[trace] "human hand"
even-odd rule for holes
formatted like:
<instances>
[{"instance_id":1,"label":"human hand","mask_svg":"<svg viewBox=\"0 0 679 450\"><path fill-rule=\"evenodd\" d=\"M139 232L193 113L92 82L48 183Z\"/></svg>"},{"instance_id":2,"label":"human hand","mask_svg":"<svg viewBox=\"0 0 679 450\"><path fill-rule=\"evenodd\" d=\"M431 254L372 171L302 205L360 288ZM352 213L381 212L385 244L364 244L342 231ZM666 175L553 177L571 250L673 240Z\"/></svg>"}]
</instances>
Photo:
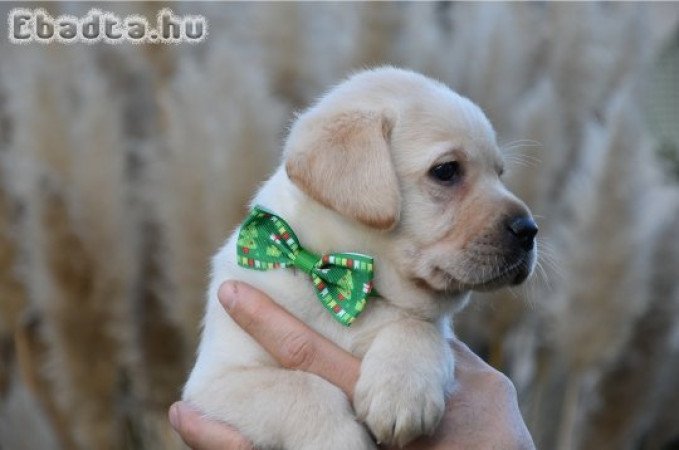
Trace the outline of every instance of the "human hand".
<instances>
[{"instance_id":1,"label":"human hand","mask_svg":"<svg viewBox=\"0 0 679 450\"><path fill-rule=\"evenodd\" d=\"M486 363L474 353L461 341L454 339L451 344L455 357L455 389L447 400L444 416L435 434L431 437L422 437L406 447L411 450L452 449L479 450L495 449L512 450L534 450L535 446L519 410L516 390L510 379Z\"/></svg>"},{"instance_id":2,"label":"human hand","mask_svg":"<svg viewBox=\"0 0 679 450\"><path fill-rule=\"evenodd\" d=\"M437 431L433 436L420 438L408 445L407 449L534 449L534 444L519 411L515 388L508 378L485 363L460 341L454 340L451 344L456 357L456 387L447 402L446 411ZM351 398L360 372L360 360L317 333L262 293L244 283L231 281L223 284L219 291L219 300L235 322L251 335L285 368L310 372L322 377L339 387ZM184 402L176 402L170 409L170 422L188 446L195 450L251 449L252 445L236 430L228 425L207 419Z\"/></svg>"}]
</instances>

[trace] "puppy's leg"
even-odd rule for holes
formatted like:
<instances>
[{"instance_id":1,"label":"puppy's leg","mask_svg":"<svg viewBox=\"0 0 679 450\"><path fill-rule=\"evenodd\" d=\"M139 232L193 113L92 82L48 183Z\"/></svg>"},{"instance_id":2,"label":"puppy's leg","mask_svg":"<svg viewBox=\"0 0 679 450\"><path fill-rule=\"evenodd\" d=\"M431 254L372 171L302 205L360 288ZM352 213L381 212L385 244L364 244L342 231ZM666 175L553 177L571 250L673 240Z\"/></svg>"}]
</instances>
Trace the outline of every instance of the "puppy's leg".
<instances>
[{"instance_id":1,"label":"puppy's leg","mask_svg":"<svg viewBox=\"0 0 679 450\"><path fill-rule=\"evenodd\" d=\"M340 389L319 377L308 373L269 367L255 368L230 368L210 378L187 384L183 398L195 405L210 417L227 422L251 439L257 448L281 448L293 450L359 450L376 448L367 431L357 420L345 395Z\"/></svg>"},{"instance_id":2,"label":"puppy's leg","mask_svg":"<svg viewBox=\"0 0 679 450\"><path fill-rule=\"evenodd\" d=\"M451 349L441 333L433 324L415 319L405 319L391 324L379 332L362 361L361 372L354 396L354 405L359 418L365 421L379 442L403 446L419 435L434 433L444 412L446 392L452 387L454 361Z\"/></svg>"}]
</instances>

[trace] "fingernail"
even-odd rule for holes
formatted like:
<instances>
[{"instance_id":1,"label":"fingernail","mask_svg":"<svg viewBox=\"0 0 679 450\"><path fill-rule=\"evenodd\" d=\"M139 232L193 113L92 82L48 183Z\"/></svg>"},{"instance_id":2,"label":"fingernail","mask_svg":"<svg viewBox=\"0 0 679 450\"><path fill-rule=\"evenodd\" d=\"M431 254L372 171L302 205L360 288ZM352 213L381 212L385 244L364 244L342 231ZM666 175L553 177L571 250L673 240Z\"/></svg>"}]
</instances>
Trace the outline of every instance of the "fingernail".
<instances>
[{"instance_id":1,"label":"fingernail","mask_svg":"<svg viewBox=\"0 0 679 450\"><path fill-rule=\"evenodd\" d=\"M171 406L169 413L169 420L174 429L178 429L180 425L180 417L178 405L177 403L176 403Z\"/></svg>"},{"instance_id":2,"label":"fingernail","mask_svg":"<svg viewBox=\"0 0 679 450\"><path fill-rule=\"evenodd\" d=\"M226 310L230 311L235 303L238 295L238 283L234 281L227 281L220 286L218 296L221 303Z\"/></svg>"}]
</instances>

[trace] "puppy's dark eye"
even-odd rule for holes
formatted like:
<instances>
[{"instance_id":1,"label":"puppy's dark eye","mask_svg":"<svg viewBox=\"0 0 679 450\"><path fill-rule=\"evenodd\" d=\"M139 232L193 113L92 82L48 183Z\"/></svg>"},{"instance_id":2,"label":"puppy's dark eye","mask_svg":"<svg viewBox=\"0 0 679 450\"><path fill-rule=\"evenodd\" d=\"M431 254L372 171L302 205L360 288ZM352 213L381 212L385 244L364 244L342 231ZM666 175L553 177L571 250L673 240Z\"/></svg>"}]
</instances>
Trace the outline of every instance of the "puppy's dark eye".
<instances>
[{"instance_id":1,"label":"puppy's dark eye","mask_svg":"<svg viewBox=\"0 0 679 450\"><path fill-rule=\"evenodd\" d=\"M457 182L462 178L463 173L461 164L455 161L450 161L440 164L438 164L432 167L429 172L430 176L442 184L449 185L455 184Z\"/></svg>"}]
</instances>

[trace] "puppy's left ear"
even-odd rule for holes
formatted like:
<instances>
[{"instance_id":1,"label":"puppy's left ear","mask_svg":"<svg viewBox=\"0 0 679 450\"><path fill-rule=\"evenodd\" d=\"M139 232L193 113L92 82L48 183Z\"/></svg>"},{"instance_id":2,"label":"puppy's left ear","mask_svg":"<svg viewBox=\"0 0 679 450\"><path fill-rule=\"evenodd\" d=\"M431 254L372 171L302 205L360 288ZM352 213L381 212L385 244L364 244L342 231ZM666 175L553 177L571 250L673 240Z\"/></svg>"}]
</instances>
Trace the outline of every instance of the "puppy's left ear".
<instances>
[{"instance_id":1,"label":"puppy's left ear","mask_svg":"<svg viewBox=\"0 0 679 450\"><path fill-rule=\"evenodd\" d=\"M330 114L312 109L299 117L292 128L286 144L286 170L289 177L301 190L327 207L374 228L390 230L398 221L401 201L396 174L391 160L389 138L393 124L393 119L388 118L386 113L360 110L346 111Z\"/></svg>"}]
</instances>

